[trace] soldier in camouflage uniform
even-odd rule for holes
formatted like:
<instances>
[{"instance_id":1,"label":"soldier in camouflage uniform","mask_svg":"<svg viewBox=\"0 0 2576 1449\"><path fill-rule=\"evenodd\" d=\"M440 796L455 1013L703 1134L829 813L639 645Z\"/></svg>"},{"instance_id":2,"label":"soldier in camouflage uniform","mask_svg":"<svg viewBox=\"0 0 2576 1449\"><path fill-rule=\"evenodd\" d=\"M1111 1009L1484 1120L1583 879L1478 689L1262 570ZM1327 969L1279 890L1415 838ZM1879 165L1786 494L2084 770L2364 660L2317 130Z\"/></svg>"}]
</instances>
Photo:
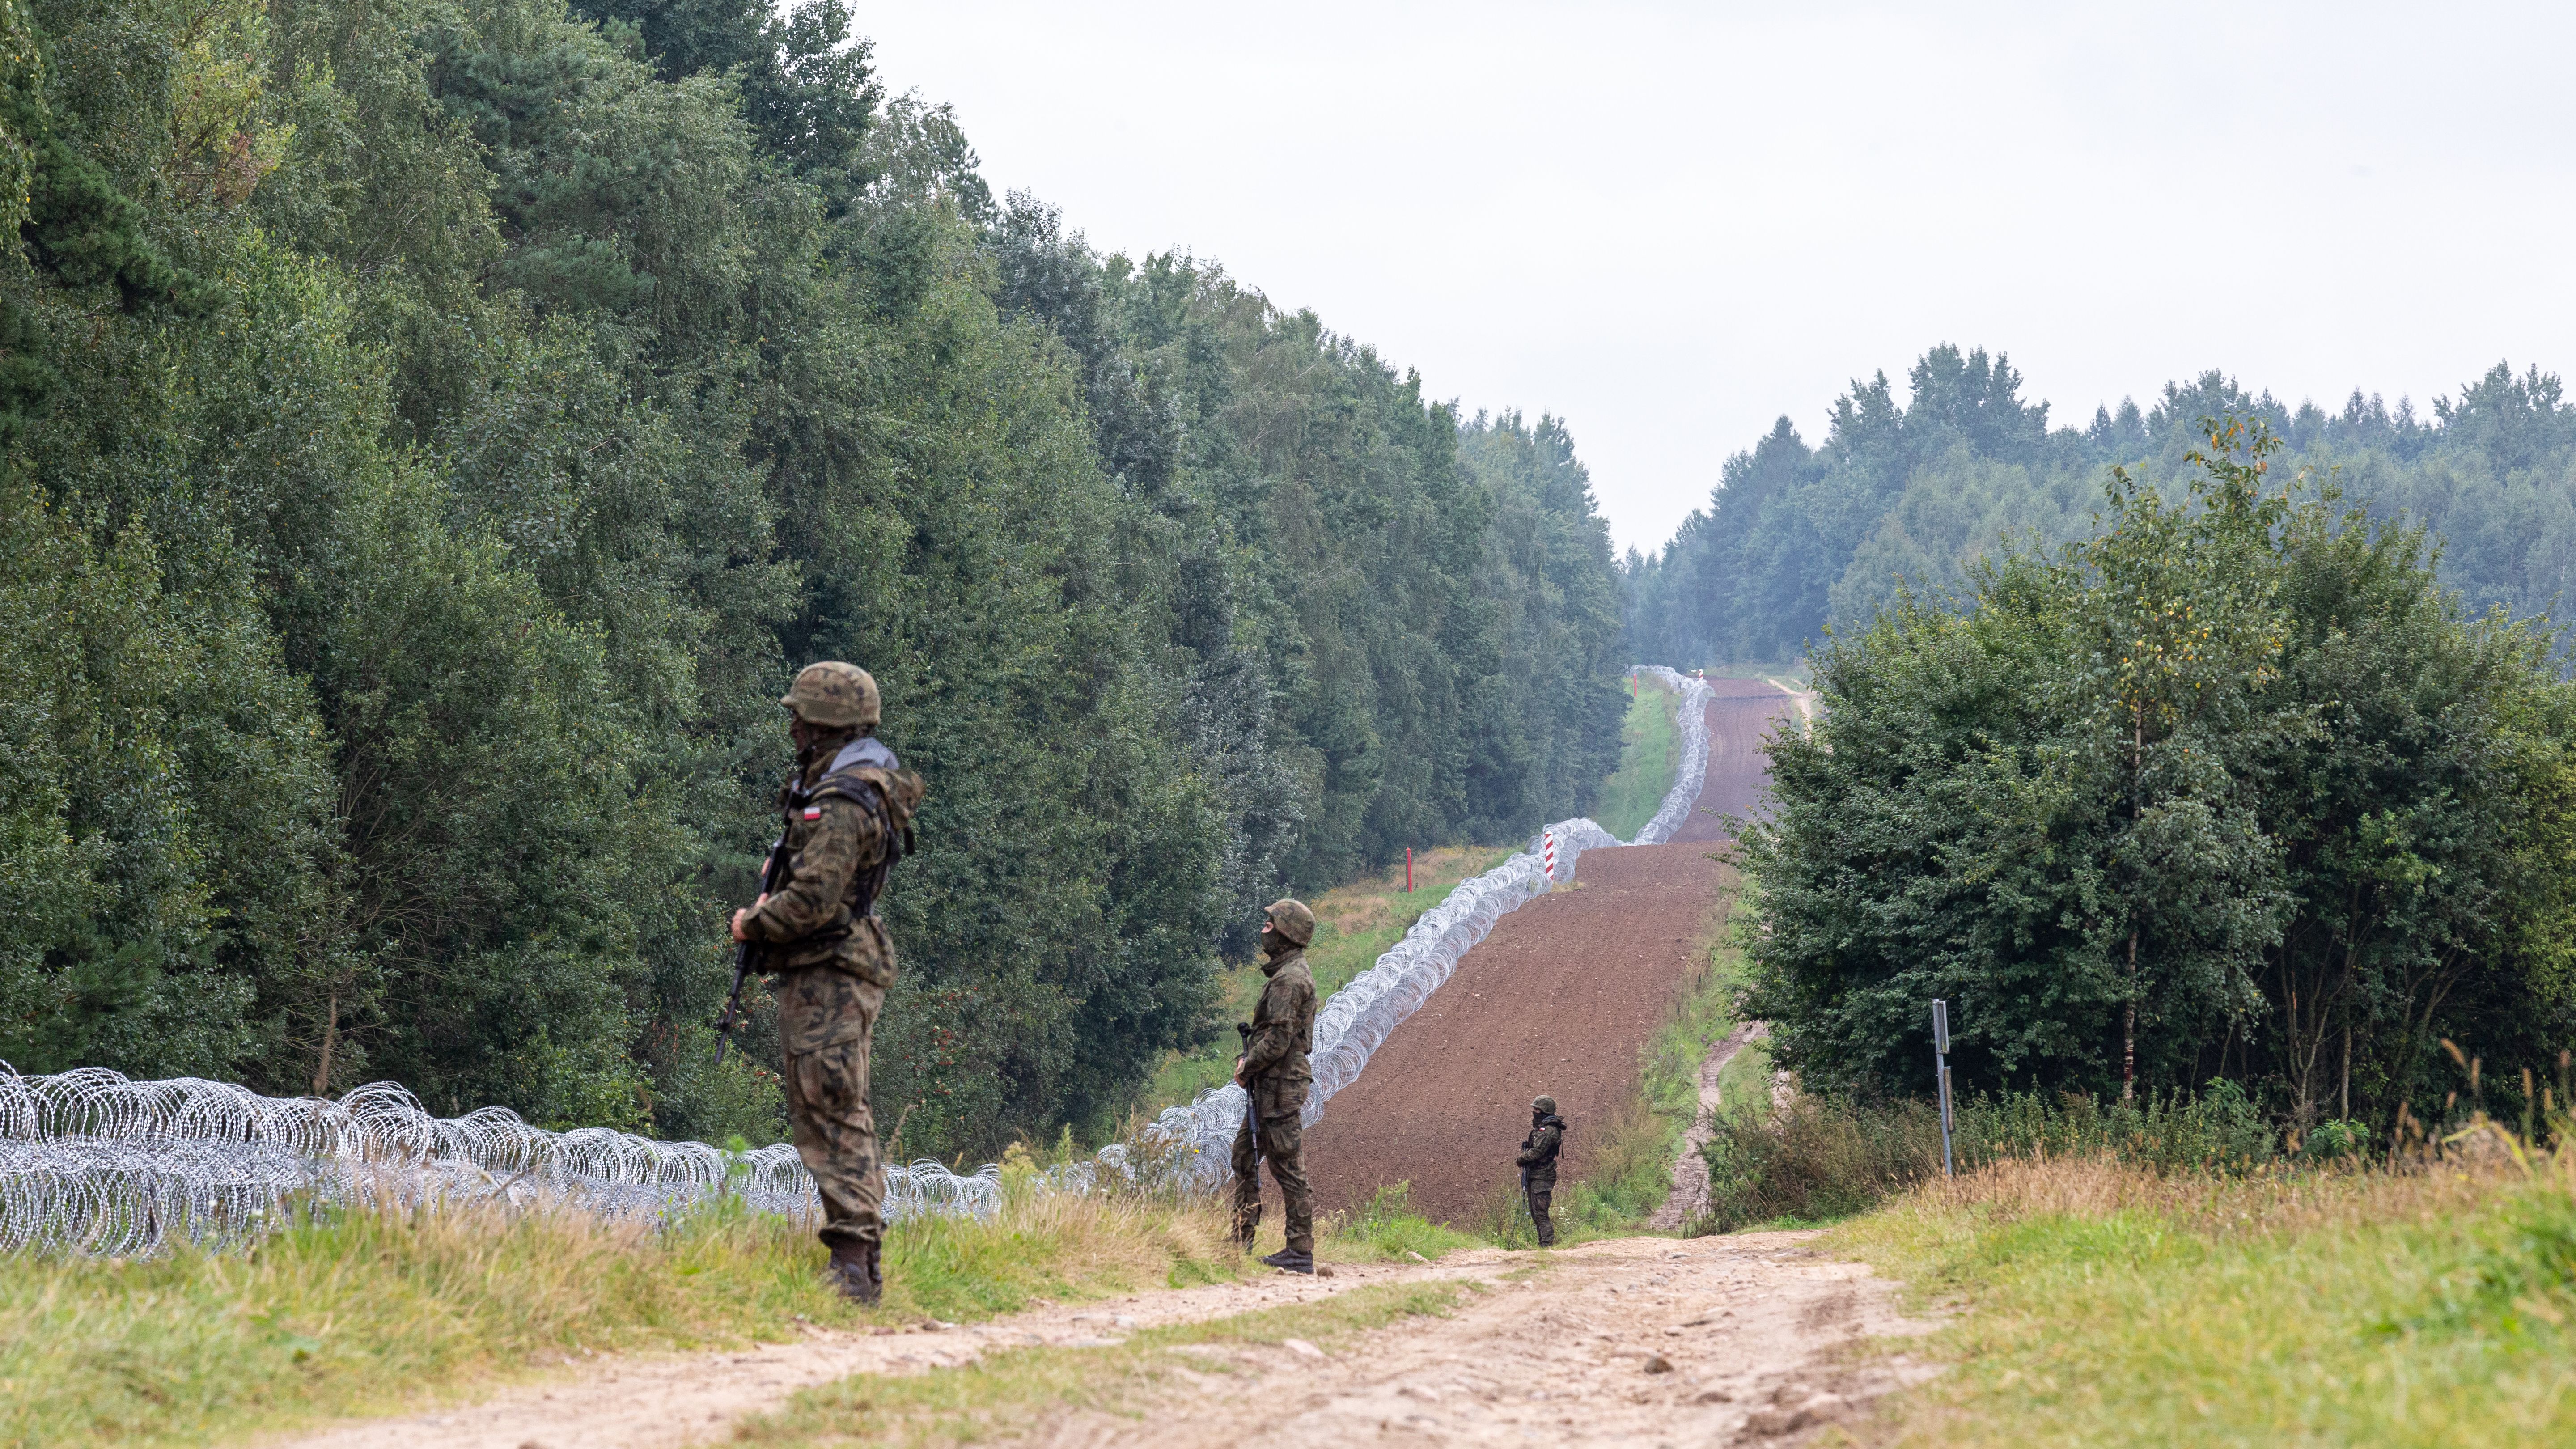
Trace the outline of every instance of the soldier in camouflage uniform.
<instances>
[{"instance_id":1,"label":"soldier in camouflage uniform","mask_svg":"<svg viewBox=\"0 0 2576 1449\"><path fill-rule=\"evenodd\" d=\"M1301 1115L1311 1081L1309 1055L1316 1008L1314 984L1303 955L1316 927L1312 911L1300 901L1284 898L1268 907L1261 935L1266 983L1252 1022L1238 1025L1246 1041L1234 1077L1249 1093L1251 1114L1237 1135L1231 1160L1236 1180L1233 1228L1243 1248L1250 1250L1262 1211L1253 1121L1259 1124L1258 1154L1268 1160L1285 1208L1286 1247L1261 1261L1290 1272L1314 1272L1311 1198L1301 1163Z\"/></svg>"},{"instance_id":2,"label":"soldier in camouflage uniform","mask_svg":"<svg viewBox=\"0 0 2576 1449\"><path fill-rule=\"evenodd\" d=\"M775 973L784 1078L795 1146L818 1187L825 1220L819 1236L832 1253L826 1277L848 1297L873 1305L882 1293L880 1210L886 1185L868 1097L871 1033L897 969L890 939L874 908L893 862L909 848L909 825L924 796L924 784L874 735L882 713L878 688L868 672L834 660L802 670L781 702L789 711L799 767L780 790L784 863L765 895L733 916L733 937L756 946L761 971Z\"/></svg>"},{"instance_id":3,"label":"soldier in camouflage uniform","mask_svg":"<svg viewBox=\"0 0 2576 1449\"><path fill-rule=\"evenodd\" d=\"M1551 1096L1538 1096L1532 1104L1532 1127L1516 1158L1539 1247L1552 1246L1556 1238L1551 1215L1551 1205L1565 1123L1556 1113L1556 1102Z\"/></svg>"}]
</instances>

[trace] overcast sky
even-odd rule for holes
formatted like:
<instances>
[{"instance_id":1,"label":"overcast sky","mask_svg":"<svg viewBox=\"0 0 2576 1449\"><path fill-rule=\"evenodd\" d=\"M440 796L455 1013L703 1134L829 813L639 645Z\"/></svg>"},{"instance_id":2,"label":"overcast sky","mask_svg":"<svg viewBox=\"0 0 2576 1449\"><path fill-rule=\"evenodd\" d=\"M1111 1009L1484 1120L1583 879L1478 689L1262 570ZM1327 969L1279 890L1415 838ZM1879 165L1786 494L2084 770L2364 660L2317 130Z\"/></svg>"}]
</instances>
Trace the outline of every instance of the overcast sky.
<instances>
[{"instance_id":1,"label":"overcast sky","mask_svg":"<svg viewBox=\"0 0 2576 1449\"><path fill-rule=\"evenodd\" d=\"M2285 399L2335 406L2356 386L2426 405L2499 360L2576 368L2576 6L2012 6L1341 4L1262 6L949 2L863 9L888 86L953 103L995 189L1038 192L1104 251L1188 250L1422 375L1431 396L1566 418L1621 546L1655 546L1709 491L1720 463L1785 413L1814 443L1833 399L1854 377L1903 369L1939 341L2006 351L2061 424L2213 366Z\"/></svg>"}]
</instances>

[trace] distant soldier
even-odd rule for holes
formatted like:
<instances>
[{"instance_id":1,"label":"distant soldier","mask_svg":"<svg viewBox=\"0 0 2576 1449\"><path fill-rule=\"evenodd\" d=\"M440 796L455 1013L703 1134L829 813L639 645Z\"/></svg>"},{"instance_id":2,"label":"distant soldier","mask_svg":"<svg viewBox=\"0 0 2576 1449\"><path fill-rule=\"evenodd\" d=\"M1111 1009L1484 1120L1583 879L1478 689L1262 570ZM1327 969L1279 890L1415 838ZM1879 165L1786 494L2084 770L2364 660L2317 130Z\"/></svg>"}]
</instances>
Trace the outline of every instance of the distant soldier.
<instances>
[{"instance_id":1,"label":"distant soldier","mask_svg":"<svg viewBox=\"0 0 2576 1449\"><path fill-rule=\"evenodd\" d=\"M1532 1104L1533 1124L1516 1157L1539 1247L1553 1246L1555 1231L1550 1212L1565 1123L1556 1113L1556 1102L1551 1096L1538 1096Z\"/></svg>"},{"instance_id":2,"label":"distant soldier","mask_svg":"<svg viewBox=\"0 0 2576 1449\"><path fill-rule=\"evenodd\" d=\"M1261 1213L1258 1157L1266 1158L1284 1199L1286 1242L1284 1249L1260 1261L1299 1274L1314 1272L1311 1199L1301 1162L1301 1115L1311 1081L1309 1055L1316 1008L1314 983L1303 956L1315 929L1314 915L1301 901L1283 898L1269 906L1261 933L1262 969L1268 978L1252 1021L1237 1026L1245 1040L1234 1078L1249 1094L1249 1115L1237 1135L1231 1160L1236 1179L1233 1228L1244 1250L1252 1248Z\"/></svg>"},{"instance_id":3,"label":"distant soldier","mask_svg":"<svg viewBox=\"0 0 2576 1449\"><path fill-rule=\"evenodd\" d=\"M880 1301L884 1175L869 1100L870 1037L897 967L888 935L875 909L894 861L910 847L910 825L926 789L875 734L882 713L878 687L866 671L834 660L804 668L780 703L789 710L798 768L778 793L783 822L782 865L766 893L731 919L734 938L760 946L759 970L776 974L784 1078L795 1146L819 1189L825 1219L819 1235L832 1254L825 1276L846 1296L868 1305Z\"/></svg>"}]
</instances>

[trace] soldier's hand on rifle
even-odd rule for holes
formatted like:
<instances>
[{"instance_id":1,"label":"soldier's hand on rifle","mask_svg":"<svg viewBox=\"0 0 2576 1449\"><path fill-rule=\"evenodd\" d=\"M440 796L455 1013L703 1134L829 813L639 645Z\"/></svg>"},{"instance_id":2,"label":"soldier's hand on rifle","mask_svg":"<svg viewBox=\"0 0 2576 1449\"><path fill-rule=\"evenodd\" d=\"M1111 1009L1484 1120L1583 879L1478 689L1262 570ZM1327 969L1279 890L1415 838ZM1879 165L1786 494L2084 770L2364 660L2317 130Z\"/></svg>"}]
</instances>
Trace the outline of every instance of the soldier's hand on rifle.
<instances>
[{"instance_id":1,"label":"soldier's hand on rifle","mask_svg":"<svg viewBox=\"0 0 2576 1449\"><path fill-rule=\"evenodd\" d=\"M1237 1085L1249 1087L1244 1078L1244 1072L1245 1058L1239 1056L1235 1064L1233 1072L1233 1079Z\"/></svg>"},{"instance_id":2,"label":"soldier's hand on rifle","mask_svg":"<svg viewBox=\"0 0 2576 1449\"><path fill-rule=\"evenodd\" d=\"M746 918L763 905L769 897L765 891L759 896L751 907L738 909L731 918L731 938L738 942L749 941L745 925Z\"/></svg>"}]
</instances>

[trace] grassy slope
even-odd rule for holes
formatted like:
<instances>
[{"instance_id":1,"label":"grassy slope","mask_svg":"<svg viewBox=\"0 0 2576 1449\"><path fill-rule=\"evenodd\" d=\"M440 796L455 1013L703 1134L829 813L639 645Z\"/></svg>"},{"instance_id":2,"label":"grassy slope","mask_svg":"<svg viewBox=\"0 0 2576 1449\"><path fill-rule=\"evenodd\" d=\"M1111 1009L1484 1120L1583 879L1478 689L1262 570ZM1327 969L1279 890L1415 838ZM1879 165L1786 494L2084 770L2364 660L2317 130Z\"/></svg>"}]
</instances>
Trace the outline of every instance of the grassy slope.
<instances>
[{"instance_id":1,"label":"grassy slope","mask_svg":"<svg viewBox=\"0 0 2576 1449\"><path fill-rule=\"evenodd\" d=\"M1482 873L1508 857L1515 847L1448 847L1417 853L1414 864L1415 891L1405 893L1403 864L1319 895L1309 902L1318 919L1317 935L1307 951L1320 1002L1375 963L1425 911L1444 900L1458 882ZM1168 1055L1150 1085L1145 1105L1149 1112L1189 1102L1201 1091L1228 1081L1240 1043L1229 1029L1196 1053ZM1249 1020L1264 979L1257 967L1245 964L1228 972L1224 980L1229 1021Z\"/></svg>"},{"instance_id":2,"label":"grassy slope","mask_svg":"<svg viewBox=\"0 0 2576 1449\"><path fill-rule=\"evenodd\" d=\"M2529 1445L2576 1440L2576 1161L2564 1155L2529 1178L2501 1163L2481 1170L2242 1179L2164 1176L2098 1162L2006 1163L1946 1189L1925 1191L1832 1231L1825 1243L1967 1308L1933 1345L1955 1368L1902 1402L1889 1442L1906 1445Z\"/></svg>"},{"instance_id":3,"label":"grassy slope","mask_svg":"<svg viewBox=\"0 0 2576 1449\"><path fill-rule=\"evenodd\" d=\"M1679 747L1675 714L1676 696L1651 677L1641 676L1636 680L1637 694L1622 726L1622 758L1618 770L1604 783L1592 813L1596 822L1621 840L1631 839L1653 816L1674 783Z\"/></svg>"},{"instance_id":4,"label":"grassy slope","mask_svg":"<svg viewBox=\"0 0 2576 1449\"><path fill-rule=\"evenodd\" d=\"M987 1317L1044 1296L1066 1300L1237 1276L1245 1261L1223 1245L1223 1220L1212 1204L1152 1205L1030 1195L1021 1190L998 1223L938 1220L902 1225L889 1237L887 1306L874 1315L855 1310L819 1284L822 1251L809 1234L779 1220L714 1210L663 1234L572 1214L505 1217L468 1211L362 1213L272 1237L250 1255L174 1257L133 1263L12 1259L0 1280L0 1444L179 1444L281 1429L345 1414L397 1412L594 1352L719 1346L793 1338L799 1316L825 1325Z\"/></svg>"}]
</instances>

